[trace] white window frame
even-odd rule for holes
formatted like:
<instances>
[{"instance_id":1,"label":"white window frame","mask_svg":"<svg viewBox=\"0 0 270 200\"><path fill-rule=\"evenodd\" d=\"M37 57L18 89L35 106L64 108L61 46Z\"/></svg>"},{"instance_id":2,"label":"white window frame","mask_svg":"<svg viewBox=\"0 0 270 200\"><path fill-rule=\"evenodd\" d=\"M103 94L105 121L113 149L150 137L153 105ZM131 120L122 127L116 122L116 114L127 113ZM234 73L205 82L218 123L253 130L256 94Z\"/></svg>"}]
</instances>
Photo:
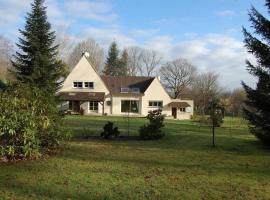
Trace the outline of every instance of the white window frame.
<instances>
[{"instance_id":1,"label":"white window frame","mask_svg":"<svg viewBox=\"0 0 270 200\"><path fill-rule=\"evenodd\" d=\"M181 112L186 113L187 111L188 110L184 107L180 107L179 110Z\"/></svg>"},{"instance_id":2,"label":"white window frame","mask_svg":"<svg viewBox=\"0 0 270 200\"><path fill-rule=\"evenodd\" d=\"M130 89L127 87L121 87L121 93L129 93Z\"/></svg>"},{"instance_id":3,"label":"white window frame","mask_svg":"<svg viewBox=\"0 0 270 200\"><path fill-rule=\"evenodd\" d=\"M159 101L155 100L154 101L150 101L148 102L148 106L151 108L162 108L163 106L163 101ZM161 106L158 104L161 103ZM151 104L153 105L150 105Z\"/></svg>"},{"instance_id":4,"label":"white window frame","mask_svg":"<svg viewBox=\"0 0 270 200\"><path fill-rule=\"evenodd\" d=\"M83 81L73 81L73 88L79 89L83 89L84 83ZM76 84L81 83L82 85L82 87L75 86L75 83L78 83Z\"/></svg>"},{"instance_id":5,"label":"white window frame","mask_svg":"<svg viewBox=\"0 0 270 200\"><path fill-rule=\"evenodd\" d=\"M140 100L135 100L129 99L131 100L127 99L123 99L122 101L121 99L121 105L120 110L121 108L121 113L129 113L136 114L140 114L140 108L141 104ZM128 110L130 111L123 111L123 102L129 102ZM132 105L135 101L137 105L135 106L139 106L137 108L137 112L134 112L134 110L131 110L132 106Z\"/></svg>"},{"instance_id":6,"label":"white window frame","mask_svg":"<svg viewBox=\"0 0 270 200\"><path fill-rule=\"evenodd\" d=\"M140 93L140 89L138 88L131 88L132 93Z\"/></svg>"},{"instance_id":7,"label":"white window frame","mask_svg":"<svg viewBox=\"0 0 270 200\"><path fill-rule=\"evenodd\" d=\"M89 89L94 89L94 82L93 82L88 81L84 82L84 88ZM89 87L89 84L92 84L92 87ZM86 87L86 84L88 84L88 87Z\"/></svg>"},{"instance_id":8,"label":"white window frame","mask_svg":"<svg viewBox=\"0 0 270 200\"><path fill-rule=\"evenodd\" d=\"M89 101L88 104L88 110L92 112L98 112L99 110L99 102L97 101ZM92 108L90 107L95 108L96 105L93 104L97 103L97 110L93 109L90 109Z\"/></svg>"}]
</instances>

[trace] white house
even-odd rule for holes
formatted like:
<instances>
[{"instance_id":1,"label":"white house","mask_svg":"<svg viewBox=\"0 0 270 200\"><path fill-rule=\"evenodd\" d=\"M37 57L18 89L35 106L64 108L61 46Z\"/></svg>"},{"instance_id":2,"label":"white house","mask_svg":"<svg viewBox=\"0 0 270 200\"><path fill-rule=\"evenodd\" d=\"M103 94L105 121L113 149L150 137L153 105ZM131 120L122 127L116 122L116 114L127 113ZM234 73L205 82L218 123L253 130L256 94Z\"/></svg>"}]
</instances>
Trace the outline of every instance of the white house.
<instances>
[{"instance_id":1,"label":"white house","mask_svg":"<svg viewBox=\"0 0 270 200\"><path fill-rule=\"evenodd\" d=\"M123 116L127 115L138 116L146 116L150 110L162 109L162 113L169 117L177 119L189 119L193 114L193 109L194 105L193 100L179 100L171 99L170 97L163 87L158 77L143 77L133 76L117 77L101 75L98 74L88 61L84 55L68 76L64 82L62 87L58 93L63 101L61 108L64 110L68 110L72 113L77 113L82 109L86 115L94 114L95 115L108 115Z\"/></svg>"}]
</instances>

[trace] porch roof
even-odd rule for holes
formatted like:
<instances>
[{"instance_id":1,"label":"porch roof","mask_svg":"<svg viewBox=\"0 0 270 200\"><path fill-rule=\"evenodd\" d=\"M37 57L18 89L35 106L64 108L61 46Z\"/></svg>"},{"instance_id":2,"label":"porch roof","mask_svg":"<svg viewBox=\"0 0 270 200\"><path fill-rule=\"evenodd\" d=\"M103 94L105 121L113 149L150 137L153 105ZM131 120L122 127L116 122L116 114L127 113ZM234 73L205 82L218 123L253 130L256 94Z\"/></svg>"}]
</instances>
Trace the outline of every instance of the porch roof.
<instances>
[{"instance_id":1,"label":"porch roof","mask_svg":"<svg viewBox=\"0 0 270 200\"><path fill-rule=\"evenodd\" d=\"M168 106L173 107L181 108L192 107L186 102L172 102L168 104Z\"/></svg>"},{"instance_id":2,"label":"porch roof","mask_svg":"<svg viewBox=\"0 0 270 200\"><path fill-rule=\"evenodd\" d=\"M63 92L59 93L60 100L71 101L89 101L104 101L105 99L105 93L103 92Z\"/></svg>"}]
</instances>

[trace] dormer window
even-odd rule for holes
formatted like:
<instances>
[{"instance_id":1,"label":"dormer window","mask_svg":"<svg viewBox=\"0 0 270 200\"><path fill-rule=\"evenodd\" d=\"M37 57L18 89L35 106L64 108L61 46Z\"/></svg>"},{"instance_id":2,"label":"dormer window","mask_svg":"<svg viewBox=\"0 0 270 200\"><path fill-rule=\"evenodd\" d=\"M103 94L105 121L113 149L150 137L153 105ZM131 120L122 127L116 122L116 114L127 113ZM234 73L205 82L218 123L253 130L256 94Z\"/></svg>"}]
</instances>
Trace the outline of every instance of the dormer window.
<instances>
[{"instance_id":1,"label":"dormer window","mask_svg":"<svg viewBox=\"0 0 270 200\"><path fill-rule=\"evenodd\" d=\"M86 88L93 89L94 87L94 83L92 82L84 82L84 87Z\"/></svg>"},{"instance_id":2,"label":"dormer window","mask_svg":"<svg viewBox=\"0 0 270 200\"><path fill-rule=\"evenodd\" d=\"M121 87L121 93L128 93L129 92L129 88L127 87Z\"/></svg>"},{"instance_id":3,"label":"dormer window","mask_svg":"<svg viewBox=\"0 0 270 200\"><path fill-rule=\"evenodd\" d=\"M76 88L82 88L83 86L83 82L73 82L73 87Z\"/></svg>"},{"instance_id":4,"label":"dormer window","mask_svg":"<svg viewBox=\"0 0 270 200\"><path fill-rule=\"evenodd\" d=\"M140 89L138 88L133 88L131 89L132 93L140 93Z\"/></svg>"}]
</instances>

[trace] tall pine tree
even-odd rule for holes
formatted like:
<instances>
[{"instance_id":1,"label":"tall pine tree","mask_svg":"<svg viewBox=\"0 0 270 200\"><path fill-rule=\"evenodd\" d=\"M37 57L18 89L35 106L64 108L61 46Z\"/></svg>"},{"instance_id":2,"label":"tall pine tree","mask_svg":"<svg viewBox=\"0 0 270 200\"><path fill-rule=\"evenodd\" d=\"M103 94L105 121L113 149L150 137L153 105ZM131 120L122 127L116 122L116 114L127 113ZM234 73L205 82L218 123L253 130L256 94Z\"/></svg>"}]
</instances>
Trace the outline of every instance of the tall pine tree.
<instances>
[{"instance_id":1,"label":"tall pine tree","mask_svg":"<svg viewBox=\"0 0 270 200\"><path fill-rule=\"evenodd\" d=\"M126 49L124 49L122 53L121 57L119 61L119 70L118 75L121 76L127 76L128 74L128 54Z\"/></svg>"},{"instance_id":2,"label":"tall pine tree","mask_svg":"<svg viewBox=\"0 0 270 200\"><path fill-rule=\"evenodd\" d=\"M105 67L104 71L103 71L105 75L116 76L120 75L119 74L119 52L118 47L116 42L114 41L111 45L109 49L108 56L106 60Z\"/></svg>"},{"instance_id":3,"label":"tall pine tree","mask_svg":"<svg viewBox=\"0 0 270 200\"><path fill-rule=\"evenodd\" d=\"M13 64L14 68L13 72L18 80L24 83L30 84L45 90L53 94L57 89L59 85L59 80L62 74L63 70L63 63L57 60L57 48L59 47L54 45L55 37L55 33L51 30L51 26L47 19L46 8L44 5L44 0L35 0L31 5L31 12L27 13L26 20L26 24L24 30L19 30L23 37L19 38L19 42L17 45L19 49L14 56Z\"/></svg>"},{"instance_id":4,"label":"tall pine tree","mask_svg":"<svg viewBox=\"0 0 270 200\"><path fill-rule=\"evenodd\" d=\"M248 99L244 110L246 117L250 123L250 128L251 132L265 144L270 145L270 44L270 21L256 10L253 6L249 13L249 19L252 24L251 28L255 30L253 34L249 32L244 28L243 29L245 40L244 39L248 51L254 55L258 63L255 65L248 61L247 62L247 68L250 74L254 75L258 80L255 89L254 89L243 83L243 85L246 91ZM270 13L270 0L266 0L266 7Z\"/></svg>"}]
</instances>

